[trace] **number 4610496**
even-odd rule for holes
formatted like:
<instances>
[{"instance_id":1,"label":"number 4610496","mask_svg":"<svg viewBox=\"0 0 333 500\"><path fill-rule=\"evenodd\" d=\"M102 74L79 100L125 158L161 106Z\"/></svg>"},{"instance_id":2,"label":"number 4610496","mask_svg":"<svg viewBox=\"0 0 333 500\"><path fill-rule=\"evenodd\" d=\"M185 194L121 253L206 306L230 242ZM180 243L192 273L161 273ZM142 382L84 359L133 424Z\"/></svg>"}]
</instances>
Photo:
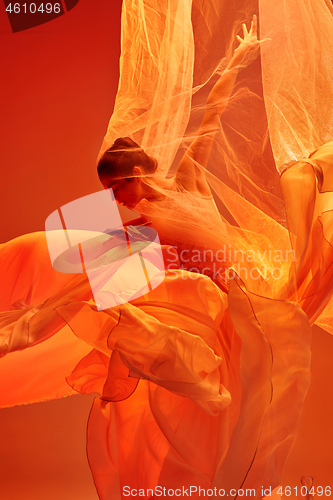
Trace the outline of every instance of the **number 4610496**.
<instances>
[{"instance_id":1,"label":"number 4610496","mask_svg":"<svg viewBox=\"0 0 333 500\"><path fill-rule=\"evenodd\" d=\"M315 496L315 495L320 496L331 496L331 487L329 486L324 487L320 486L314 487L313 485L310 490L307 490L306 486L302 486L301 488L296 487L284 486L286 487L280 486L276 492L277 495L286 496L290 496L293 494L294 497L299 495L305 497L309 494Z\"/></svg>"},{"instance_id":2,"label":"number 4610496","mask_svg":"<svg viewBox=\"0 0 333 500\"><path fill-rule=\"evenodd\" d=\"M47 14L53 13L58 14L61 10L61 6L59 2L54 4L50 3L43 4L45 3L40 3L38 7L36 3L31 3L27 5L27 3L22 4L20 3L14 3L12 7L12 3L8 3L10 4L6 7L6 11L10 13L29 13L33 14L38 12L41 13L49 13Z\"/></svg>"}]
</instances>

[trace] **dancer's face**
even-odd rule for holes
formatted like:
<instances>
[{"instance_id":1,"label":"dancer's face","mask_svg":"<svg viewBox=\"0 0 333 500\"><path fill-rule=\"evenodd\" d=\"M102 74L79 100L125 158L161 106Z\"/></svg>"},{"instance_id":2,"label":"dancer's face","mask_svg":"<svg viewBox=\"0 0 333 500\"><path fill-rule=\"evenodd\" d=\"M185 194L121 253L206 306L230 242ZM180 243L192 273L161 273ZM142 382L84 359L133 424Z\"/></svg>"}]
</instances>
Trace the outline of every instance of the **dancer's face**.
<instances>
[{"instance_id":1,"label":"dancer's face","mask_svg":"<svg viewBox=\"0 0 333 500\"><path fill-rule=\"evenodd\" d=\"M143 197L142 183L140 177L135 177L127 179L116 179L106 176L101 179L102 183L105 188L111 188L114 194L116 202L125 206L130 209L135 207L139 203Z\"/></svg>"}]
</instances>

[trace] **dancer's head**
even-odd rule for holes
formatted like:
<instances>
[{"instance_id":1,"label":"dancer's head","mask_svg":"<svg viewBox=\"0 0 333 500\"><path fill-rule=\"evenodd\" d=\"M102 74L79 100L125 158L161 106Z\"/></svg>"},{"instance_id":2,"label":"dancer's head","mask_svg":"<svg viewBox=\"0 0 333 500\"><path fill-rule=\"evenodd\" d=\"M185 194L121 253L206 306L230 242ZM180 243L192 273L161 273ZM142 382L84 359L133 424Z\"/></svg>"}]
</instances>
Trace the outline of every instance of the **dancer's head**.
<instances>
[{"instance_id":1,"label":"dancer's head","mask_svg":"<svg viewBox=\"0 0 333 500\"><path fill-rule=\"evenodd\" d=\"M99 161L97 169L100 180L105 188L112 188L118 202L130 207L134 207L144 196L144 185L141 179L154 173L157 167L157 161L153 158L148 156L141 147L130 138L126 137L124 138L118 138L115 142L112 147L105 152Z\"/></svg>"}]
</instances>

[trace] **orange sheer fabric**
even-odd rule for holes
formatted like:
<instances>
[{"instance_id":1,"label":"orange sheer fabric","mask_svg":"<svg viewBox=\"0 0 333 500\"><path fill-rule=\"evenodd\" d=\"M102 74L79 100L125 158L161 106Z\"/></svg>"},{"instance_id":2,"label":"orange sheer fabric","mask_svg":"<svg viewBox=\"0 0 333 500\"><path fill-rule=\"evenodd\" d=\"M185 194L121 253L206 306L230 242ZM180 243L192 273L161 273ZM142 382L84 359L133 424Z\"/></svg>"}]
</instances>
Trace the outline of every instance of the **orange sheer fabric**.
<instances>
[{"instance_id":1,"label":"orange sheer fabric","mask_svg":"<svg viewBox=\"0 0 333 500\"><path fill-rule=\"evenodd\" d=\"M331 101L327 104L327 98L332 95L331 54L332 5L324 0L314 7L303 1L280 4L269 1L233 3L233 9L220 2L189 2L182 11L177 1L155 4L135 2L138 27L149 9L158 10L160 20L165 24L160 32L163 43L167 40L172 57L166 59L156 31L143 30L135 45L123 41L122 74L127 83L126 92L122 93L122 79L116 105L103 146L102 153L120 135L116 120L128 115L123 135L129 135L158 159L160 176L174 172L182 153L195 137L204 112L207 95L230 59L234 37L243 22L259 11L260 38L271 38L261 47L262 60L244 61L239 69L235 89L221 118L206 173L216 204L208 200L199 200L185 192L160 190L164 199L155 203L142 201L136 208L158 231L162 241L176 247L183 268L209 275L222 290L226 288L225 268L232 268L242 280L240 287L252 307L248 317L241 306L241 293L235 306L229 290L229 309L238 312L232 318L235 329L242 338L241 317L247 318L246 329L250 329L251 319L258 321L272 350L273 364L271 380L274 397L266 408L265 397L258 397L263 406L246 410L247 418L255 420L253 435L257 435L257 444L244 460L248 468L242 469L242 449L236 427L212 484L229 485L241 484L259 489L260 485L278 486L284 463L294 440L303 400L309 383L309 328L306 317L296 306L297 301L312 322L320 315L331 296L331 247L328 237L318 232L325 217L324 234L330 234L330 215L322 216L323 206L313 170L309 173L309 179L293 170L294 180L282 184L289 223L295 217L302 220L315 202L316 210L297 234L287 232L285 211L276 168L290 160L305 157L332 137ZM137 105L142 88L151 86L151 66L158 71L154 83L159 90L161 84L168 85L168 93L156 92L148 107ZM292 301L281 325L286 344L280 346L271 330L273 317L276 323L285 300ZM183 70L176 75L183 81L175 80L169 62L176 53ZM123 16L123 29L133 30L133 20L127 7ZM191 25L188 17L178 25L178 15L189 14L188 5L192 8ZM215 266L222 248L224 256L218 274ZM203 257L208 249L215 255L210 260ZM294 338L299 343L296 351L290 351ZM177 46L177 33L182 35L183 45ZM138 64L140 70L133 79L134 64ZM266 387L263 381L257 388L259 394ZM179 120L179 115L189 117L188 123ZM279 415L279 405L289 409ZM272 313L264 299L271 299ZM263 425L258 435L255 431L256 425ZM243 416L241 411L237 418L240 425ZM193 67L193 83L188 79ZM237 477L236 468L243 471Z\"/></svg>"},{"instance_id":2,"label":"orange sheer fabric","mask_svg":"<svg viewBox=\"0 0 333 500\"><path fill-rule=\"evenodd\" d=\"M83 300L91 298L91 291L86 278L81 288L82 276L56 272L52 267L48 251L45 234L41 232L22 236L0 246L1 277L2 281L0 300L1 308L1 355L0 370L0 405L5 407L62 397L76 393L66 382L67 373L73 369L80 359L91 350L86 343L74 336L56 311L57 302L61 296L67 295L67 300L74 300L78 295L78 287ZM26 348L33 345L33 349ZM4 356L9 352L10 356Z\"/></svg>"},{"instance_id":3,"label":"orange sheer fabric","mask_svg":"<svg viewBox=\"0 0 333 500\"><path fill-rule=\"evenodd\" d=\"M222 489L254 488L259 499L262 487L277 486L295 436L310 377L310 325L322 313L321 325L330 324L330 313L321 312L331 297L331 164L329 145L319 149L306 164L299 164L283 173L281 192L277 168L288 159L298 160L330 138L332 123L329 112L332 80L330 70L332 8L327 1L317 0L315 12L306 0L284 2L236 0L231 10L229 2L193 0L123 0L121 75L115 108L102 149L107 149L117 137L129 135L159 161L158 176L172 175L182 155L197 134L209 92L229 61L242 22L249 22L257 12L261 35L272 39L261 47L262 59L245 60L239 69L236 83L216 134L206 174L214 197L199 198L181 188L170 191L161 189L161 200L153 203L142 200L136 208L157 230L163 244L174 246L180 260L168 245L164 249L166 276L163 284L145 296L113 309L98 311L85 276L62 275L51 269L43 234L27 236L3 246L0 258L5 272L3 310L13 309L1 315L3 354L10 353L0 364L3 376L10 374L10 381L3 382L2 406L25 403L81 392L97 392L102 398L95 400L88 427L88 455L101 500L124 497L123 487L141 488L197 486ZM301 51L311 32L314 50L304 83L303 69L308 56ZM46 358L52 360L40 370L30 368ZM318 82L315 99L310 101L308 91ZM29 270L24 279L17 279L19 270ZM318 189L316 173L323 172ZM18 363L22 367L17 376L13 374ZM297 34L292 25L297 18Z\"/></svg>"},{"instance_id":4,"label":"orange sheer fabric","mask_svg":"<svg viewBox=\"0 0 333 500\"><path fill-rule=\"evenodd\" d=\"M333 30L332 5L331 0L321 0L314 3L301 0L289 1L282 4L268 0L259 2L261 25L261 37L271 37L273 43L262 47L263 84L269 127L270 140L278 169L286 162L308 157L311 152L332 139L333 135L332 109L333 73L332 65L327 62L332 58L333 41L329 34Z\"/></svg>"}]
</instances>

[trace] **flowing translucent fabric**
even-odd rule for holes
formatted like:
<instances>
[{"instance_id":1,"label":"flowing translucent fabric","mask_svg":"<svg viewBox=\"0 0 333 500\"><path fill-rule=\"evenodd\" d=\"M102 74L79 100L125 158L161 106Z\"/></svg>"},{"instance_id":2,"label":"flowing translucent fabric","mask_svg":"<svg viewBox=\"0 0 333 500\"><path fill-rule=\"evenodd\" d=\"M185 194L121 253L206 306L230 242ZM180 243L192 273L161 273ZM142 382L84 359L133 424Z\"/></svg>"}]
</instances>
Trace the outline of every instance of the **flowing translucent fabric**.
<instances>
[{"instance_id":1,"label":"flowing translucent fabric","mask_svg":"<svg viewBox=\"0 0 333 500\"><path fill-rule=\"evenodd\" d=\"M284 464L294 440L303 400L309 383L309 331L299 305L313 324L315 320L322 326L331 324L330 307L318 318L331 297L332 281L331 211L333 207L330 186L322 190L318 180L319 170L328 186L332 167L332 146L320 149L308 169L294 169L284 174L281 192L277 170L282 171L284 163L305 158L333 137L332 108L332 6L329 1L308 2L303 0L280 2L250 0L246 2L199 2L132 2L124 6L121 75L117 100L101 153L111 146L116 138L129 135L158 160L160 175L172 175L182 155L197 134L209 92L230 59L242 21L249 23L254 13L259 14L260 38L269 40L261 44L261 59L245 60L240 68L233 93L229 96L214 143L206 173L215 201L198 199L181 189L172 192L161 190L164 199L155 203L142 201L136 208L158 230L161 240L177 249L182 268L208 275L222 290L229 286L227 314L231 315L233 326L242 341L240 376L243 386L243 399L230 440L218 437L220 455L210 473L211 484L226 489L245 487L255 488L258 497L260 486L278 486ZM249 368L251 355L246 358L246 337L253 321L259 323L271 350L271 375L268 368L261 380L256 367ZM91 418L108 422L117 417L95 408ZM252 407L246 407L247 389L244 371L250 369ZM254 356L265 364L264 347L256 346ZM225 268L234 269L238 279L228 282ZM169 475L169 486L175 483L172 466L167 470ZM242 293L252 310L242 309ZM294 230L293 220L307 219ZM273 391L268 399L268 379ZM282 311L284 307L289 307L286 317ZM282 317L279 330L273 331ZM225 425L221 416L220 427Z\"/></svg>"},{"instance_id":2,"label":"flowing translucent fabric","mask_svg":"<svg viewBox=\"0 0 333 500\"><path fill-rule=\"evenodd\" d=\"M209 92L227 66L244 22L248 24L257 13L262 42L260 54L252 54L240 65L233 92L227 97L205 175L214 197L198 197L180 186L173 190L160 189L161 198L156 202L141 201L135 209L157 230L163 247L166 272L162 285L124 305L99 312L85 276L60 274L51 268L44 234L28 235L2 246L0 257L4 287L1 318L2 352L8 355L0 362L2 406L25 403L72 394L98 392L88 424L88 455L100 499L125 498L124 487L143 489L151 498L155 487L222 489L232 498L231 490L252 488L259 499L263 488L278 486L286 460L293 444L310 378L310 326L315 322L332 332L332 163L332 77L333 31L332 6L328 0L247 1L197 0L123 0L122 43L119 90L101 154L119 137L130 136L158 161L157 177L173 175L183 154L198 133ZM37 371L37 362L48 359ZM199 498L198 489L191 497Z\"/></svg>"}]
</instances>

